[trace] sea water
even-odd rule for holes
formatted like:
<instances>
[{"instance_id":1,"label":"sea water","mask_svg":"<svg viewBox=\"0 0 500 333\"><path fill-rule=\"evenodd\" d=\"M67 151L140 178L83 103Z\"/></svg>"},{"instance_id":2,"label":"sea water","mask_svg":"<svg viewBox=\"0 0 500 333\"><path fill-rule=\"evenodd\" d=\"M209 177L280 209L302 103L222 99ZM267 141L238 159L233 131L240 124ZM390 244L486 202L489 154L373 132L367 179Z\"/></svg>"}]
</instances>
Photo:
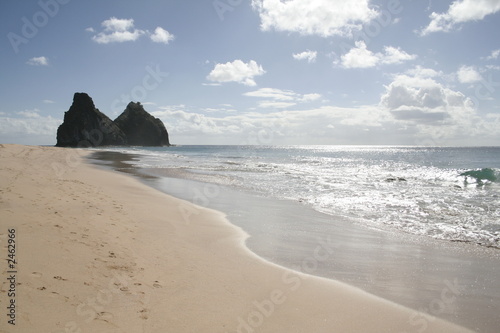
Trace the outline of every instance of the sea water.
<instances>
[{"instance_id":1,"label":"sea water","mask_svg":"<svg viewBox=\"0 0 500 333\"><path fill-rule=\"evenodd\" d=\"M135 154L136 158L129 162L137 167L167 171L168 175L220 185L254 193L260 196L299 202L320 212L348 219L355 223L378 229L389 229L441 239L474 243L491 247L500 247L500 147L404 147L370 146L189 146L138 148L118 148L110 150Z\"/></svg>"}]
</instances>

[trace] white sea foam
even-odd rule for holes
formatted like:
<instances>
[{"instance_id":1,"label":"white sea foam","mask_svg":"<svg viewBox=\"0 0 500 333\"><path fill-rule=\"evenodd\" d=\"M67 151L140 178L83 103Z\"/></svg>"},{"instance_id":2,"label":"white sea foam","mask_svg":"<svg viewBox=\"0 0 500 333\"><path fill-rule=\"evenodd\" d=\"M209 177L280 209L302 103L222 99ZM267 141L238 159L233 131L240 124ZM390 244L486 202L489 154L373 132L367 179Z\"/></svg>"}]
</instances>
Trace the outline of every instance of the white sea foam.
<instances>
[{"instance_id":1,"label":"white sea foam","mask_svg":"<svg viewBox=\"0 0 500 333\"><path fill-rule=\"evenodd\" d=\"M463 172L490 168L494 175L500 175L500 148L454 148L315 146L285 147L236 146L180 146L168 148L119 149L119 151L138 155L132 163L141 168L182 168L184 177L236 187L268 196L302 202L322 212L349 217L356 221L378 228L395 228L411 233L446 239L479 243L483 245L500 247L500 179L482 181L473 177L460 176Z\"/></svg>"}]
</instances>

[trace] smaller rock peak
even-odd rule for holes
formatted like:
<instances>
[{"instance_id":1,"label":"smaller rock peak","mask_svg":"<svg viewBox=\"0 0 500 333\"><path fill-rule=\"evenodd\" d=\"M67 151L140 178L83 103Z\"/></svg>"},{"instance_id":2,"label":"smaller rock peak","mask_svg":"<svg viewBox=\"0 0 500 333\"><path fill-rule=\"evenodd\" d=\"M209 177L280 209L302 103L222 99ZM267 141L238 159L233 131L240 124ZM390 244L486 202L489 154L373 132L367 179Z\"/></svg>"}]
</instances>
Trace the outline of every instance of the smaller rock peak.
<instances>
[{"instance_id":1,"label":"smaller rock peak","mask_svg":"<svg viewBox=\"0 0 500 333\"><path fill-rule=\"evenodd\" d=\"M143 105L139 102L131 102L128 104L126 109L137 110L144 110L144 109Z\"/></svg>"}]
</instances>

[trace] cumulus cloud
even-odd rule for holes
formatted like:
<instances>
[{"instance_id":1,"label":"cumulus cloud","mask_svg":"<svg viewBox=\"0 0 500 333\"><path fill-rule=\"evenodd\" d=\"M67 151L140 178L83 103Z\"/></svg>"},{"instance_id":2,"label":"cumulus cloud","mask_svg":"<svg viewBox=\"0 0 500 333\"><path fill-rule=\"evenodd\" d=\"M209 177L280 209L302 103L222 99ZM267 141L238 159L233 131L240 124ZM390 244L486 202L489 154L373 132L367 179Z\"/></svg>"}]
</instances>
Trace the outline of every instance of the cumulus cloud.
<instances>
[{"instance_id":1,"label":"cumulus cloud","mask_svg":"<svg viewBox=\"0 0 500 333\"><path fill-rule=\"evenodd\" d=\"M397 48L390 46L386 46L384 49L385 53L380 58L382 63L387 64L399 64L405 61L408 61L416 59L418 57L415 55L411 55L403 51L399 48Z\"/></svg>"},{"instance_id":2,"label":"cumulus cloud","mask_svg":"<svg viewBox=\"0 0 500 333\"><path fill-rule=\"evenodd\" d=\"M482 80L482 76L481 75L474 67L470 66L461 66L457 72L457 77L460 83L472 83L477 82Z\"/></svg>"},{"instance_id":3,"label":"cumulus cloud","mask_svg":"<svg viewBox=\"0 0 500 333\"><path fill-rule=\"evenodd\" d=\"M369 6L369 0L290 0L286 1L274 0L252 0L252 7L259 13L261 21L261 30L268 31L274 29L277 31L296 32L305 35L318 35L323 37L338 36L351 36L354 30L361 30L362 25L370 21L378 15L377 11Z\"/></svg>"},{"instance_id":4,"label":"cumulus cloud","mask_svg":"<svg viewBox=\"0 0 500 333\"><path fill-rule=\"evenodd\" d=\"M262 75L266 73L262 66L258 64L254 60L250 60L247 64L241 60L235 60L232 62L228 62L224 64L216 64L214 68L207 77L207 80L217 83L235 82L249 86L256 86L256 82L254 81L254 77Z\"/></svg>"},{"instance_id":5,"label":"cumulus cloud","mask_svg":"<svg viewBox=\"0 0 500 333\"><path fill-rule=\"evenodd\" d=\"M299 103L305 103L315 101L321 98L321 95L316 93L306 94L302 95L290 90L284 90L273 88L262 88L255 91L249 92L242 94L245 96L261 98L266 100L259 102L258 106L262 108L288 108L296 105Z\"/></svg>"},{"instance_id":6,"label":"cumulus cloud","mask_svg":"<svg viewBox=\"0 0 500 333\"><path fill-rule=\"evenodd\" d=\"M134 41L138 40L141 36L148 35L153 42L167 44L174 39L174 35L170 33L166 30L158 26L152 34L148 31L135 28L134 19L119 19L115 17L111 17L101 23L103 30L92 37L92 40L100 44L118 43ZM94 29L90 27L84 30L94 33Z\"/></svg>"},{"instance_id":7,"label":"cumulus cloud","mask_svg":"<svg viewBox=\"0 0 500 333\"><path fill-rule=\"evenodd\" d=\"M400 74L395 76L392 82L386 87L386 91L381 98L380 105L388 110L395 119L415 128L420 136L434 139L441 143L447 139L475 136L485 133L486 123L478 114L474 108L472 100L460 92L449 88L435 78L416 75Z\"/></svg>"},{"instance_id":8,"label":"cumulus cloud","mask_svg":"<svg viewBox=\"0 0 500 333\"><path fill-rule=\"evenodd\" d=\"M174 35L170 33L166 30L160 27L157 27L154 32L154 33L150 35L150 38L153 42L167 44L174 39Z\"/></svg>"},{"instance_id":9,"label":"cumulus cloud","mask_svg":"<svg viewBox=\"0 0 500 333\"><path fill-rule=\"evenodd\" d=\"M141 36L145 34L145 31L134 28L134 19L119 19L115 17L111 17L111 18L102 22L101 25L104 27L104 31L97 34L92 37L94 41L100 44L106 44L116 42L120 42L135 41Z\"/></svg>"},{"instance_id":10,"label":"cumulus cloud","mask_svg":"<svg viewBox=\"0 0 500 333\"><path fill-rule=\"evenodd\" d=\"M37 66L48 66L48 58L44 57L46 56L43 56L39 57L34 57L28 60L27 63L28 65Z\"/></svg>"},{"instance_id":11,"label":"cumulus cloud","mask_svg":"<svg viewBox=\"0 0 500 333\"><path fill-rule=\"evenodd\" d=\"M405 74L401 74L396 76L392 82L386 88L386 93L382 96L381 101L382 105L393 111L413 109L429 113L438 112L449 106L466 106L465 97L462 93L450 90L432 78L424 78L416 76L409 76Z\"/></svg>"},{"instance_id":12,"label":"cumulus cloud","mask_svg":"<svg viewBox=\"0 0 500 333\"><path fill-rule=\"evenodd\" d=\"M341 63L344 68L368 68L376 66L380 62L379 56L368 50L366 45L364 41L359 41L355 43L356 47L352 48L349 52L341 56Z\"/></svg>"},{"instance_id":13,"label":"cumulus cloud","mask_svg":"<svg viewBox=\"0 0 500 333\"><path fill-rule=\"evenodd\" d=\"M294 54L293 53L293 58L297 60L306 60L310 63L311 63L316 61L317 53L316 51L312 51L308 50L300 53Z\"/></svg>"},{"instance_id":14,"label":"cumulus cloud","mask_svg":"<svg viewBox=\"0 0 500 333\"><path fill-rule=\"evenodd\" d=\"M417 55L411 55L400 49L390 46L384 47L384 53L375 53L367 49L366 43L363 41L357 41L352 49L347 53L341 56L341 65L345 68L369 68L377 66L379 64L398 64L407 61L416 59Z\"/></svg>"},{"instance_id":15,"label":"cumulus cloud","mask_svg":"<svg viewBox=\"0 0 500 333\"><path fill-rule=\"evenodd\" d=\"M427 35L434 32L449 32L459 24L471 21L476 21L484 19L488 15L493 14L500 11L500 0L457 0L452 3L446 13L439 13L433 12L430 16L431 21L428 26L421 30L421 35Z\"/></svg>"}]
</instances>

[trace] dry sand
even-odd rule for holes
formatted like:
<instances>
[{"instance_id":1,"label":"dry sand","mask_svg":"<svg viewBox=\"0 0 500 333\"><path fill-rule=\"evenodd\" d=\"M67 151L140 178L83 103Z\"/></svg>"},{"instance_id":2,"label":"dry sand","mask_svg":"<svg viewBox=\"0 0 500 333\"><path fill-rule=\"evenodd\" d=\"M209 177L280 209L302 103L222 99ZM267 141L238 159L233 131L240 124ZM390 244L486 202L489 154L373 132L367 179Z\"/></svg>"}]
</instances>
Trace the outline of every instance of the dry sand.
<instances>
[{"instance_id":1,"label":"dry sand","mask_svg":"<svg viewBox=\"0 0 500 333\"><path fill-rule=\"evenodd\" d=\"M467 330L389 302L339 282L308 276L265 262L244 247L245 233L228 222L222 213L198 207L159 192L130 177L88 165L81 158L85 151L59 148L0 145L0 241L1 303L0 332L316 332L467 332ZM10 283L7 262L8 229L15 229L16 255L14 297L9 296ZM15 326L8 323L7 305L15 299ZM329 249L326 245L317 252L317 256L326 255Z\"/></svg>"}]
</instances>

